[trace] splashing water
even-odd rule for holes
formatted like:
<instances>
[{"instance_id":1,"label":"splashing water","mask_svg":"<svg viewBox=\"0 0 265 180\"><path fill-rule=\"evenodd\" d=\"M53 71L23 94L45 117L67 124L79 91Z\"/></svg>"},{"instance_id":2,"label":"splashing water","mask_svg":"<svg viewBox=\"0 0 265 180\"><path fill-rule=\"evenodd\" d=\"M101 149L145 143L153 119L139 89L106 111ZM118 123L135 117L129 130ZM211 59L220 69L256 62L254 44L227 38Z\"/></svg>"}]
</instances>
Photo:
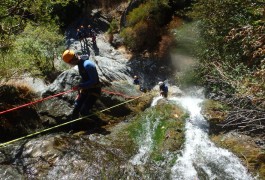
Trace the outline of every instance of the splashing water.
<instances>
[{"instance_id":1,"label":"splashing water","mask_svg":"<svg viewBox=\"0 0 265 180\"><path fill-rule=\"evenodd\" d=\"M150 123L148 116L145 120L145 122L143 125L145 128L145 132L143 136L141 137L144 138L139 141L140 143L138 152L130 161L133 165L137 165L144 164L146 163L149 157L150 151L151 151L153 146L153 142L152 138L155 131L159 123L159 118L156 118L156 120L153 125L151 122ZM156 105L158 100L162 99L164 97L156 97L153 101L151 105L151 106L155 106Z\"/></svg>"},{"instance_id":2,"label":"splashing water","mask_svg":"<svg viewBox=\"0 0 265 180\"><path fill-rule=\"evenodd\" d=\"M185 139L184 148L172 167L171 164L169 171L171 180L192 180L205 179L216 180L214 179L227 180L250 180L255 179L248 174L246 169L235 155L228 151L228 150L216 147L214 143L209 140L208 133L208 124L207 122L200 113L201 109L199 105L203 100L198 98L190 97L182 97L180 98L174 97L167 100L182 106L189 112L189 117L186 122L185 127ZM151 123L149 119L151 117L146 117L143 124L145 131L141 136L138 152L130 161L132 165L144 165L148 162L153 146L153 139L154 132L159 124L159 117L155 118L155 122ZM160 99L164 98L160 96L155 98L150 106L155 106ZM160 177L164 177L162 173ZM174 157L178 156L172 154ZM166 168L164 174L167 171Z\"/></svg>"},{"instance_id":3,"label":"splashing water","mask_svg":"<svg viewBox=\"0 0 265 180\"><path fill-rule=\"evenodd\" d=\"M208 130L208 126L206 121L200 113L201 110L198 104L202 102L202 99L185 97L183 98L175 98L169 99L175 102L179 102L183 107L189 111L190 116L186 123L185 141L184 148L182 152L182 156L178 158L171 170L171 179L184 179L186 180L203 178L204 179L232 179L249 180L253 179L247 172L246 168L242 165L237 157L227 150L217 147L209 140L207 132Z\"/></svg>"}]
</instances>

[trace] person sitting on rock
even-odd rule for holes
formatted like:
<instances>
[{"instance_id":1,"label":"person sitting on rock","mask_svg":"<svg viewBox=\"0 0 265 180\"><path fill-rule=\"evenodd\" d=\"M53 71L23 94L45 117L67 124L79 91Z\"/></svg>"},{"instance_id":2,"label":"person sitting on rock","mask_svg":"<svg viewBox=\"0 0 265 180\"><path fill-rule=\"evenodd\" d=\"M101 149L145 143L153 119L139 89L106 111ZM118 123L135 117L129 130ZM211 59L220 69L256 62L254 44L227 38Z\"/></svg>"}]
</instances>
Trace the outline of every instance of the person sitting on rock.
<instances>
[{"instance_id":1,"label":"person sitting on rock","mask_svg":"<svg viewBox=\"0 0 265 180\"><path fill-rule=\"evenodd\" d=\"M161 81L157 84L159 85L160 95L164 97L165 98L167 98L168 94L168 88L166 84L163 82Z\"/></svg>"}]
</instances>

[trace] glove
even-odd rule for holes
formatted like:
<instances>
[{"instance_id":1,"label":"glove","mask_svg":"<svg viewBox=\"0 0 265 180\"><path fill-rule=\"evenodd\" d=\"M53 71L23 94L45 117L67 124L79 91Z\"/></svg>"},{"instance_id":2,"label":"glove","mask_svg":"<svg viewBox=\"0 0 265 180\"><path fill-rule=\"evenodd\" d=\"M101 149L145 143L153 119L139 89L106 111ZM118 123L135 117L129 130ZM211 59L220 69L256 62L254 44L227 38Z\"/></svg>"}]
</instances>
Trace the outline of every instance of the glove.
<instances>
[{"instance_id":1,"label":"glove","mask_svg":"<svg viewBox=\"0 0 265 180\"><path fill-rule=\"evenodd\" d=\"M79 90L79 87L78 86L74 86L73 88L72 86L72 90L77 91L75 90Z\"/></svg>"}]
</instances>

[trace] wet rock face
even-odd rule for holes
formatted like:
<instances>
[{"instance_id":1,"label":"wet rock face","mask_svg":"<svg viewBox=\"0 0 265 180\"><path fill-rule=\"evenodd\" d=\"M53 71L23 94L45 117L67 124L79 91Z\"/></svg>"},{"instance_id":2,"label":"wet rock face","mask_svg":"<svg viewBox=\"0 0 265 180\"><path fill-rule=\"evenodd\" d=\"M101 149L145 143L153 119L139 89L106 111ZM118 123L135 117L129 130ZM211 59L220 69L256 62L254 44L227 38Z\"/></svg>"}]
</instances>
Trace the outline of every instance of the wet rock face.
<instances>
[{"instance_id":1,"label":"wet rock face","mask_svg":"<svg viewBox=\"0 0 265 180\"><path fill-rule=\"evenodd\" d=\"M203 115L207 120L210 126L209 130L210 132L210 134L216 134L221 132L222 131L226 131L220 125L225 119L228 113L226 110L230 108L226 105L220 102L212 100L205 100L202 104L202 113Z\"/></svg>"},{"instance_id":2,"label":"wet rock face","mask_svg":"<svg viewBox=\"0 0 265 180\"><path fill-rule=\"evenodd\" d=\"M64 122L68 120L70 120L70 116L72 111L74 100L77 95L77 91L72 91L72 92L64 94L61 96L49 99L41 103L38 107L38 111L41 116L42 121L44 124L49 126L52 125ZM71 90L72 87L78 84L80 77L77 70L74 68L71 69L66 71L60 74L55 81L46 88L42 93L42 97L46 97Z\"/></svg>"},{"instance_id":3,"label":"wet rock face","mask_svg":"<svg viewBox=\"0 0 265 180\"><path fill-rule=\"evenodd\" d=\"M124 162L128 158L121 149L109 146L108 144L102 145L97 142L101 136L95 135L94 137L84 136L81 138L78 136L71 136L68 134L55 135L57 136L51 135L43 136L34 140L29 141L23 144L21 148L17 149L17 147L12 150L15 153L10 153L11 158L4 157L1 151L0 156L1 165L0 172L1 170L0 178L10 177L12 179L37 179L41 178L54 179L83 179L84 177L89 178L115 177L116 174L122 174L122 167L125 167ZM16 169L13 168L14 165L21 167ZM6 161L6 165L2 164Z\"/></svg>"},{"instance_id":4,"label":"wet rock face","mask_svg":"<svg viewBox=\"0 0 265 180\"><path fill-rule=\"evenodd\" d=\"M129 131L131 130L136 131L141 129L133 129L129 120L109 129L111 133L105 135L96 133L88 134L86 132L73 134L63 133L59 133L46 135L19 143L19 146L8 147L4 149L0 149L0 173L0 178L10 177L12 179L37 179L41 178L48 179L82 179L85 177L89 179L101 179L106 178L115 179L118 177L122 179L130 178L134 179L138 179L142 177L149 177L152 179L157 179L161 176L165 177L168 169L159 163L160 156L155 152L151 159L144 165L134 166L130 163L130 159L137 153L138 148L136 144L138 142L133 140L133 136ZM155 151L163 152L174 151L180 148L182 138L180 134L183 134L183 124L174 118L168 120L168 118L163 119L163 115L177 117L181 117L183 112L179 110L169 108L167 105L159 106L157 110L149 110L143 119L133 120L132 123L138 121L138 125L142 126L147 117L154 116L152 121L156 121L156 117L151 114L157 113L161 115L161 120L163 125L161 128L163 133L161 135L159 128L157 130L160 137L154 140L160 146ZM164 113L166 106L171 113ZM165 140L163 144L159 143L161 138ZM153 162L152 158L157 158L156 162Z\"/></svg>"}]
</instances>

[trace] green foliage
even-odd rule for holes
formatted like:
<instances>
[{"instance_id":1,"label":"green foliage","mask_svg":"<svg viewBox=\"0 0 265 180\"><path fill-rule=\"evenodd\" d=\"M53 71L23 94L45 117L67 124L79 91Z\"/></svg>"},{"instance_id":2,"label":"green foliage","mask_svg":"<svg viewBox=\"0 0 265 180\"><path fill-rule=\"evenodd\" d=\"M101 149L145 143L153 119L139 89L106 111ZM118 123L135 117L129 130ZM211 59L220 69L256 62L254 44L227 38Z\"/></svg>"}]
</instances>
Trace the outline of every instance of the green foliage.
<instances>
[{"instance_id":1,"label":"green foliage","mask_svg":"<svg viewBox=\"0 0 265 180\"><path fill-rule=\"evenodd\" d=\"M51 19L51 14L53 10L54 6L58 4L65 5L73 0L37 0L33 1L29 0L20 1L14 0L2 0L0 8L0 49L2 52L3 48L10 48L12 45L11 41L13 41L12 37L14 37L13 35L19 34L24 28L28 22L43 23L49 23Z\"/></svg>"},{"instance_id":2,"label":"green foliage","mask_svg":"<svg viewBox=\"0 0 265 180\"><path fill-rule=\"evenodd\" d=\"M119 26L118 21L115 19L113 19L110 24L110 26L108 30L108 33L111 34L118 32Z\"/></svg>"},{"instance_id":3,"label":"green foliage","mask_svg":"<svg viewBox=\"0 0 265 180\"><path fill-rule=\"evenodd\" d=\"M225 93L229 94L238 93L246 95L252 95L261 97L265 94L260 92L265 88L257 84L264 84L264 78L261 77L263 73L263 69L261 65L264 58L264 44L262 41L264 34L264 20L262 20L263 14L262 15L263 7L261 1L225 0L226 1L211 0L197 0L193 7L193 11L189 14L198 21L198 27L200 38L197 44L196 53L197 56L203 66L204 71L198 71L199 73L203 72L204 80L213 92Z\"/></svg>"},{"instance_id":4,"label":"green foliage","mask_svg":"<svg viewBox=\"0 0 265 180\"><path fill-rule=\"evenodd\" d=\"M234 0L227 0L223 1L213 0L198 0L196 4L195 3L193 7L192 16L200 20L200 34L204 39L204 43L205 43L204 47L206 47L207 54L210 54L216 58L225 60L228 54L225 45L224 47L225 42L224 38L232 28L236 28L246 24L250 24L261 17L252 13L253 9L257 8L258 5L250 1ZM237 52L232 53L233 58L229 58L229 60L233 59L235 61L239 61L240 57L236 56ZM208 57L203 54L203 59L204 57L208 59Z\"/></svg>"},{"instance_id":5,"label":"green foliage","mask_svg":"<svg viewBox=\"0 0 265 180\"><path fill-rule=\"evenodd\" d=\"M55 71L55 66L54 61L57 53L61 52L60 46L62 46L63 40L63 36L58 34L58 27L51 22L45 26L38 26L30 24L26 26L24 31L17 36L16 37L12 49L3 54L2 55L2 59L3 63L1 63L1 68L5 70L1 72L1 77L8 77L14 74L14 73L18 74L25 73L30 73L33 75L38 75L46 77Z\"/></svg>"},{"instance_id":6,"label":"green foliage","mask_svg":"<svg viewBox=\"0 0 265 180\"><path fill-rule=\"evenodd\" d=\"M253 68L253 65L260 65L262 60L265 59L265 40L264 42L265 34L264 36L265 28L265 22L264 25L258 25L252 26L250 25L244 26L240 28L235 28L231 29L227 36L225 38L227 44L226 46L228 50L226 51L233 53L233 52L237 52L237 56L239 56L239 58L242 58L242 62L248 66Z\"/></svg>"},{"instance_id":7,"label":"green foliage","mask_svg":"<svg viewBox=\"0 0 265 180\"><path fill-rule=\"evenodd\" d=\"M140 21L133 27L129 27L124 29L121 33L122 37L124 37L125 42L128 47L134 51L140 51L148 49L149 50L153 50L157 45L159 38L159 29L153 22L149 21Z\"/></svg>"},{"instance_id":8,"label":"green foliage","mask_svg":"<svg viewBox=\"0 0 265 180\"><path fill-rule=\"evenodd\" d=\"M152 8L150 3L145 3L147 4L142 4L137 8L136 8L131 12L130 13L127 17L127 26L133 26L139 22L143 20L147 19L148 15L149 15Z\"/></svg>"},{"instance_id":9,"label":"green foliage","mask_svg":"<svg viewBox=\"0 0 265 180\"><path fill-rule=\"evenodd\" d=\"M158 43L160 39L161 34L160 30L162 26L166 25L170 20L172 14L169 16L170 8L167 0L161 1L147 1L131 11L127 17L127 27L121 31L121 36L125 39L125 43L128 47L134 51L139 51L139 52L143 51L147 49L152 51L158 47Z\"/></svg>"},{"instance_id":10,"label":"green foliage","mask_svg":"<svg viewBox=\"0 0 265 180\"><path fill-rule=\"evenodd\" d=\"M33 0L35 1L27 0L20 1L12 0L2 0L0 7L0 49L1 59L0 68L1 66L0 78L7 78L18 74L30 72L36 74L48 74L53 64L51 60L51 56L54 56L55 48L57 48L57 43L61 43L61 36L59 41L55 43L58 39L58 30L54 24L57 19L56 15L53 11L56 6L65 6L70 2L74 2L77 0ZM39 27L34 31L32 28ZM30 27L29 24L31 24L35 27ZM25 26L28 28L24 31ZM58 20L55 24L59 24ZM32 37L25 37L28 35ZM21 36L20 33L24 33Z\"/></svg>"},{"instance_id":11,"label":"green foliage","mask_svg":"<svg viewBox=\"0 0 265 180\"><path fill-rule=\"evenodd\" d=\"M150 52L158 52L160 58L167 57L168 53L173 41L172 39L171 32L168 31L169 26L168 26L171 21L174 14L182 14L184 13L179 11L183 10L190 5L190 1L176 0L147 0L142 3L139 7L135 8L127 15L126 24L126 28L123 29L121 33L122 37L125 39L125 44L132 50L138 52L142 52L146 50Z\"/></svg>"}]
</instances>

